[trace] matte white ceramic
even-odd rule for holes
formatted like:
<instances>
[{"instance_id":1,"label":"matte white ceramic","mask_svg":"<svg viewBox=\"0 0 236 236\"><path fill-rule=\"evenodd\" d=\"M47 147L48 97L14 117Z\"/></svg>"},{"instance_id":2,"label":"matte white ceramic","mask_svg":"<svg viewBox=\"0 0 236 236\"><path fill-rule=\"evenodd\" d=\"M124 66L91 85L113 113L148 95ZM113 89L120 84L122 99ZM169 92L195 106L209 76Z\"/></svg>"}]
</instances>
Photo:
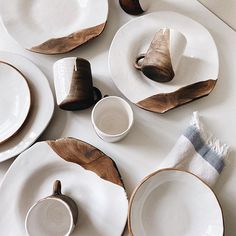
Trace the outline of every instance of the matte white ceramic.
<instances>
[{"instance_id":1,"label":"matte white ceramic","mask_svg":"<svg viewBox=\"0 0 236 236\"><path fill-rule=\"evenodd\" d=\"M109 96L104 98L97 103L93 109L91 117L93 126L98 136L107 142L115 142L119 141L125 137L129 132L132 126L134 121L132 108L130 106L125 100L119 97L113 96Z\"/></svg>"},{"instance_id":2,"label":"matte white ceramic","mask_svg":"<svg viewBox=\"0 0 236 236\"><path fill-rule=\"evenodd\" d=\"M17 155L23 151L35 142L35 141L45 129L50 121L53 114L54 108L54 101L52 93L47 79L44 74L40 71L38 67L24 57L14 54L6 52L0 52L0 61L4 61L12 65L22 72L27 79L29 87L30 87L32 103L30 111L26 121L24 125L20 131L10 139L1 144L0 145L0 162L4 161Z\"/></svg>"},{"instance_id":3,"label":"matte white ceramic","mask_svg":"<svg viewBox=\"0 0 236 236\"><path fill-rule=\"evenodd\" d=\"M65 161L45 142L41 142L34 145L19 156L12 165L5 176L0 189L0 212L5 212L4 217L0 217L0 223L1 235L11 235L24 236L26 235L24 224L27 213L30 208L34 203L48 195L51 191L51 185L56 179L60 179L63 184L63 190L64 194L71 197L76 203L78 207L79 215L78 224L71 235L77 235L86 236L90 235L103 236L120 236L124 229L127 220L128 206L128 200L124 188L119 185L103 179L91 171L87 171L79 165L74 163Z\"/></svg>"},{"instance_id":4,"label":"matte white ceramic","mask_svg":"<svg viewBox=\"0 0 236 236\"><path fill-rule=\"evenodd\" d=\"M232 28L235 30L236 30L236 20L235 16L236 10L236 1L234 0L229 0L225 1L219 0L199 0L199 2L200 2L205 6L212 12L221 19Z\"/></svg>"},{"instance_id":5,"label":"matte white ceramic","mask_svg":"<svg viewBox=\"0 0 236 236\"><path fill-rule=\"evenodd\" d=\"M32 206L27 214L25 223L26 231L29 236L69 236L74 229L73 218L72 212L67 204L61 200L57 198L46 198L41 200Z\"/></svg>"},{"instance_id":6,"label":"matte white ceramic","mask_svg":"<svg viewBox=\"0 0 236 236\"><path fill-rule=\"evenodd\" d=\"M185 16L175 12L165 11L161 11L139 17L129 22L120 29L115 36L111 45L109 55L109 66L112 78L114 82L119 89L130 101L143 108L152 111L156 111L155 103L153 108L145 105L141 106L140 103L145 100L152 97L156 98L157 106L160 101L158 97L165 99L165 97L175 93L180 89L199 82L216 81L218 77L219 69L219 65L218 52L214 41L211 35L203 26L191 19ZM147 78L134 68L135 57L140 54L147 51L154 34L163 27L174 29L182 33L188 41L181 61L178 68L178 72L173 80L167 83L157 83ZM162 112L167 111L163 108Z\"/></svg>"},{"instance_id":7,"label":"matte white ceramic","mask_svg":"<svg viewBox=\"0 0 236 236\"><path fill-rule=\"evenodd\" d=\"M0 0L0 12L5 28L11 36L25 48L37 52L51 54L67 52L87 41L99 35L102 31L104 29L108 14L108 0L101 0L97 1L91 0L40 0L29 1L25 0L9 0L11 1Z\"/></svg>"},{"instance_id":8,"label":"matte white ceramic","mask_svg":"<svg viewBox=\"0 0 236 236\"><path fill-rule=\"evenodd\" d=\"M224 225L222 212L218 201L212 190L203 182L197 177L192 174L178 170L172 169L165 169L156 172L146 177L142 183L137 187L132 196L130 201L129 216L129 229L132 236L154 236L158 235L163 236L168 236L172 235L177 236L198 236L202 235L213 236L222 236L224 233Z\"/></svg>"},{"instance_id":9,"label":"matte white ceramic","mask_svg":"<svg viewBox=\"0 0 236 236\"><path fill-rule=\"evenodd\" d=\"M22 74L15 68L9 64L4 62L0 62L0 84L1 82L0 89L0 143L6 140L16 133L20 128L28 115L30 109L31 101L31 97L29 88L26 80Z\"/></svg>"}]
</instances>

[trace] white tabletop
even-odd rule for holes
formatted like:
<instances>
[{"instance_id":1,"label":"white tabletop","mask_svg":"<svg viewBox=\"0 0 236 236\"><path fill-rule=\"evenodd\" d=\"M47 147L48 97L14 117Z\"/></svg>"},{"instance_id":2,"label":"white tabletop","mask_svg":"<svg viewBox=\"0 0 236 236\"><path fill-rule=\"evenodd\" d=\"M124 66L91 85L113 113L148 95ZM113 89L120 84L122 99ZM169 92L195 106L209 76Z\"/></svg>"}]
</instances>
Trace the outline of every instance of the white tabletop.
<instances>
[{"instance_id":1,"label":"white tabletop","mask_svg":"<svg viewBox=\"0 0 236 236\"><path fill-rule=\"evenodd\" d=\"M55 139L62 137L70 136L78 138L90 143L100 149L115 160L123 178L129 196L137 184L143 177L156 170L159 164L165 157L189 122L193 111L198 110L203 117L206 124L213 133L223 141L230 145L232 149L228 165L224 170L215 188L223 209L227 236L234 236L236 231L236 190L235 186L236 180L236 159L234 158L236 125L236 108L235 104L236 98L236 68L235 64L236 52L236 33L229 27L195 0L172 0L154 1L148 11L149 12L160 10L174 10L190 17L204 25L214 37L219 51L220 61L220 73L218 82L215 89L209 96L193 102L173 110L163 115L156 114L145 111L133 105L135 120L135 124L130 133L123 141L113 144L106 143L99 139L93 130L90 118L91 109L75 112L68 112L60 110L56 108L54 116L48 128L40 138L40 140ZM59 58L70 56L81 56L91 61L94 78L94 84L105 94L122 96L113 83L110 76L107 63L110 44L117 30L125 23L134 17L128 15L122 11L118 4L118 0L109 0L110 6L110 10L108 22L104 33L98 38L68 54L60 56L46 56L32 53L23 49L12 39L5 32L2 26L0 26L0 50L9 51L23 55L35 62L46 75L54 93L52 69L52 65ZM0 177L1 179L13 161L13 159L0 164Z\"/></svg>"}]
</instances>

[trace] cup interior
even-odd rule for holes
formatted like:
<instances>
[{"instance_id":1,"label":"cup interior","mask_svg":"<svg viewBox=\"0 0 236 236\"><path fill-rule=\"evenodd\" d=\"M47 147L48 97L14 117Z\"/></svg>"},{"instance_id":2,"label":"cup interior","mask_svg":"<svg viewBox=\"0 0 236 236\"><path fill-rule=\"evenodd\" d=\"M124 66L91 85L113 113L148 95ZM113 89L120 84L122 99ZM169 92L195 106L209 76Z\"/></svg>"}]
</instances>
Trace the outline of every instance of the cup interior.
<instances>
[{"instance_id":1,"label":"cup interior","mask_svg":"<svg viewBox=\"0 0 236 236\"><path fill-rule=\"evenodd\" d=\"M133 113L131 108L128 103L121 98L113 96L102 99L99 103L98 101L97 105L94 108L92 116L93 122L96 128L101 132L106 135L112 135L110 136L120 135L124 133L128 130L129 130L132 125L133 121Z\"/></svg>"},{"instance_id":2,"label":"cup interior","mask_svg":"<svg viewBox=\"0 0 236 236\"><path fill-rule=\"evenodd\" d=\"M28 213L26 219L26 230L29 236L34 236L62 236L69 235L73 228L73 217L68 205L60 199L54 198L49 198L40 201L31 208Z\"/></svg>"}]
</instances>

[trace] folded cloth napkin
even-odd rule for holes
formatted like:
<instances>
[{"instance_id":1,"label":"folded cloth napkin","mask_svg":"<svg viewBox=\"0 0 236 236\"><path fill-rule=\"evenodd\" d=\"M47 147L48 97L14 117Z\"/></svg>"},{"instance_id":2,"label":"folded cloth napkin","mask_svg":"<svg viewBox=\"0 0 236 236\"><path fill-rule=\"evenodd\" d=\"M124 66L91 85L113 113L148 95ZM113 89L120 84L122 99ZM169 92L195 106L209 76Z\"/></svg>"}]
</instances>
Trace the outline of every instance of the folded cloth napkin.
<instances>
[{"instance_id":1,"label":"folded cloth napkin","mask_svg":"<svg viewBox=\"0 0 236 236\"><path fill-rule=\"evenodd\" d=\"M208 133L203 125L199 119L198 113L194 111L192 120L190 126L186 130L180 137L175 145L168 155L161 164L160 169L167 168L174 168L184 170L192 173L196 175L202 179L207 184L212 187L216 182L225 165L225 162L229 152L229 147L225 144L221 144L220 141Z\"/></svg>"}]
</instances>

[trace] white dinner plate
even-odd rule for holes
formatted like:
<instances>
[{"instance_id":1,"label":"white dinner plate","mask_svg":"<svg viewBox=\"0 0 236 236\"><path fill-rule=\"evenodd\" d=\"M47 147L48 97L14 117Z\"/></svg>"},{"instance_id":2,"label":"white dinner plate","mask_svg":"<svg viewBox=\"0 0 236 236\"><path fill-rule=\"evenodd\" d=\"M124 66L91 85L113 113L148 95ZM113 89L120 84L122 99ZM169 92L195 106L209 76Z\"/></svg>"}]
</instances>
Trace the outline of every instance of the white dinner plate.
<instances>
[{"instance_id":1,"label":"white dinner plate","mask_svg":"<svg viewBox=\"0 0 236 236\"><path fill-rule=\"evenodd\" d=\"M29 112L31 103L31 97L29 87L26 80L21 72L19 71L11 65L4 62L0 61L0 143L8 139L18 131L24 122Z\"/></svg>"},{"instance_id":2,"label":"white dinner plate","mask_svg":"<svg viewBox=\"0 0 236 236\"><path fill-rule=\"evenodd\" d=\"M10 1L0 0L0 13L5 27L9 34L25 48L38 53L51 54L64 53L70 51L75 48L102 33L105 27L108 15L108 0L98 0L100 1L88 0L37 0L32 1L24 0L8 0Z\"/></svg>"},{"instance_id":3,"label":"white dinner plate","mask_svg":"<svg viewBox=\"0 0 236 236\"><path fill-rule=\"evenodd\" d=\"M177 236L222 236L224 233L224 225L222 211L218 201L214 193L206 184L193 174L175 169L165 169L156 172L148 176L136 189L131 197L129 211L129 229L132 236L168 236L172 235Z\"/></svg>"},{"instance_id":4,"label":"white dinner plate","mask_svg":"<svg viewBox=\"0 0 236 236\"><path fill-rule=\"evenodd\" d=\"M0 212L4 213L0 219L0 229L1 235L14 236L26 236L24 225L25 218L30 207L40 199L52 194L52 185L55 180L60 180L62 185L62 193L72 198L76 203L78 207L79 213L77 225L72 235L91 236L121 236L127 220L128 208L128 201L126 193L123 187L110 181L103 179L107 174L112 173L113 169L103 169L103 177L100 177L92 171L85 169L77 164L67 161L61 156L46 142L41 142L34 145L19 156L12 165L5 176L0 189ZM81 157L82 161L86 162L95 155L99 154L98 162L93 161L94 170L96 171L96 163L104 161L104 154L90 145L88 152L86 148L88 144L78 141L78 145L73 139L68 139L69 144L63 144L61 151L64 153L69 152L69 156L72 157L73 147L75 147L74 157ZM75 145L70 146L70 142L74 142ZM109 162L108 159L105 163Z\"/></svg>"},{"instance_id":5,"label":"white dinner plate","mask_svg":"<svg viewBox=\"0 0 236 236\"><path fill-rule=\"evenodd\" d=\"M175 12L167 11L160 11L137 18L129 22L120 29L115 36L111 45L109 55L109 66L112 78L114 82L119 89L131 102L144 109L155 112L163 113L169 110L198 98L208 95L213 89L217 81L219 70L219 65L218 52L214 41L207 29L195 21L185 16ZM183 56L178 68L176 75L173 80L167 83L158 83L151 80L146 77L139 71L135 69L134 64L137 56L141 53L145 53L147 50L156 32L165 26L183 33L187 40L187 45Z\"/></svg>"},{"instance_id":6,"label":"white dinner plate","mask_svg":"<svg viewBox=\"0 0 236 236\"><path fill-rule=\"evenodd\" d=\"M8 63L12 65L20 71L24 75L28 82L29 87L31 92L31 108L27 118L20 130L17 134L13 136L8 140L0 144L0 162L4 161L13 157L14 157L23 151L35 142L35 141L41 134L44 131L52 117L54 109L54 101L52 93L47 79L37 66L27 59L21 56L7 52L0 52L0 60Z\"/></svg>"}]
</instances>

